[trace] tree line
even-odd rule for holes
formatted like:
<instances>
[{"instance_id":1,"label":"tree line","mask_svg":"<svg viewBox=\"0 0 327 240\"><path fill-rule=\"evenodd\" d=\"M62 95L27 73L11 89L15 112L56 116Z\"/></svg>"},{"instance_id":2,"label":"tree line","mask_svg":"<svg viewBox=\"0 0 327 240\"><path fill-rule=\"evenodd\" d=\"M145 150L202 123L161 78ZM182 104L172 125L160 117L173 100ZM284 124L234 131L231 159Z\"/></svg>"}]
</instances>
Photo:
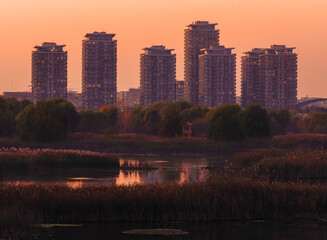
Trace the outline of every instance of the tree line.
<instances>
[{"instance_id":1,"label":"tree line","mask_svg":"<svg viewBox=\"0 0 327 240\"><path fill-rule=\"evenodd\" d=\"M182 135L182 126L187 123L192 123L192 136L199 137L206 137L214 140L233 141L256 137L266 137L288 133L327 133L327 112L323 109L303 113L282 109L278 111L267 111L258 105L251 105L243 110L236 104L227 104L213 108L209 108L189 103L185 101L167 102L157 102L144 107L138 107L120 111L113 105L103 106L99 111L85 110L77 111L73 104L63 99L56 99L42 100L35 104L27 100L18 101L12 98L6 99L0 96L0 136L5 137L17 136L23 140L28 141L50 142L65 139L70 132L89 132L101 134L133 133L155 135L169 137L178 137Z\"/></svg>"}]
</instances>

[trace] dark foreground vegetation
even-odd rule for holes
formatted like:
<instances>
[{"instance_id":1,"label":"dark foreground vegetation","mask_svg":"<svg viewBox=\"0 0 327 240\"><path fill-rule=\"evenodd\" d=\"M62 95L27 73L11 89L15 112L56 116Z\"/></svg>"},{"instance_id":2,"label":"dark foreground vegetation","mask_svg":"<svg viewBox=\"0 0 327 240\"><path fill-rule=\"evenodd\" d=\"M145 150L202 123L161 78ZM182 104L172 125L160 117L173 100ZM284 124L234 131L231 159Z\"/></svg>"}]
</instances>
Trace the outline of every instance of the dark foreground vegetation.
<instances>
[{"instance_id":1,"label":"dark foreground vegetation","mask_svg":"<svg viewBox=\"0 0 327 240\"><path fill-rule=\"evenodd\" d=\"M36 168L119 168L119 160L117 156L113 154L108 154L92 152L88 151L68 150L35 149L34 150L28 149L18 148L2 148L0 151L0 174L5 172L16 171L14 172L21 171L32 170Z\"/></svg>"},{"instance_id":2,"label":"dark foreground vegetation","mask_svg":"<svg viewBox=\"0 0 327 240\"><path fill-rule=\"evenodd\" d=\"M15 224L56 223L106 222L111 221L202 221L225 220L272 219L315 219L327 217L327 187L323 185L311 185L300 183L262 182L237 178L235 179L218 179L199 182L181 184L159 184L127 186L88 186L73 189L63 184L0 184L0 229L6 229Z\"/></svg>"}]
</instances>

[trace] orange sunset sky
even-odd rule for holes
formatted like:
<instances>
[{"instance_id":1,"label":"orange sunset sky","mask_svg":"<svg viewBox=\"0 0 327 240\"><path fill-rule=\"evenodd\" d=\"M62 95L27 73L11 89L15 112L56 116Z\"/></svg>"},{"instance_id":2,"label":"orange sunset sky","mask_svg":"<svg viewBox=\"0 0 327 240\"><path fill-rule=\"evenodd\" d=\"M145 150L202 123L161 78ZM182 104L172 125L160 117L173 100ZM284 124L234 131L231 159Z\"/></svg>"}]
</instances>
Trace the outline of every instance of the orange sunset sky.
<instances>
[{"instance_id":1,"label":"orange sunset sky","mask_svg":"<svg viewBox=\"0 0 327 240\"><path fill-rule=\"evenodd\" d=\"M18 91L27 90L31 80L31 52L34 46L46 41L52 41L58 44L66 44L68 53L68 89L81 91L81 43L85 33L96 31L105 31L109 33L115 33L118 44L118 76L117 81L118 91L139 86L139 56L143 48L153 45L164 45L169 48L174 48L177 55L177 80L183 80L184 30L186 25L197 20L207 20L211 22L217 22L220 30L220 44L230 47L235 47L234 51L237 55L237 95L240 95L240 58L243 52L250 50L255 47L268 47L272 44L284 44L290 47L295 47L298 54L298 98L307 95L312 97L321 96L327 98L327 0L57 0L53 1L45 0L1 0L0 11L0 27L1 31L0 46L0 94L4 91Z\"/></svg>"}]
</instances>

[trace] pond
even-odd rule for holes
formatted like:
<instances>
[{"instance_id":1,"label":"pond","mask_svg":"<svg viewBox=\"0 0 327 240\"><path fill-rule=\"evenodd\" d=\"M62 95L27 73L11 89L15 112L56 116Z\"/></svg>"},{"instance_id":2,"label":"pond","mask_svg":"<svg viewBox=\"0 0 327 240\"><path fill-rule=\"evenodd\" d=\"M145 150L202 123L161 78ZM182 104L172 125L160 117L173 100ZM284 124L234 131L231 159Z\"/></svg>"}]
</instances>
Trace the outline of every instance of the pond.
<instances>
[{"instance_id":1,"label":"pond","mask_svg":"<svg viewBox=\"0 0 327 240\"><path fill-rule=\"evenodd\" d=\"M13 174L2 176L2 182L23 182L27 183L44 182L54 183L55 182L63 182L74 188L92 184L98 185L102 184L109 185L121 185L176 182L179 183L190 181L204 180L211 175L219 174L219 169L223 168L225 161L232 161L234 155L218 155L215 157L202 157L198 156L190 157L154 156L132 156L134 157L124 156L120 156L120 165L131 165L135 166L139 164L145 164L151 167L151 170L126 170L84 169L45 169L29 172L22 174Z\"/></svg>"}]
</instances>

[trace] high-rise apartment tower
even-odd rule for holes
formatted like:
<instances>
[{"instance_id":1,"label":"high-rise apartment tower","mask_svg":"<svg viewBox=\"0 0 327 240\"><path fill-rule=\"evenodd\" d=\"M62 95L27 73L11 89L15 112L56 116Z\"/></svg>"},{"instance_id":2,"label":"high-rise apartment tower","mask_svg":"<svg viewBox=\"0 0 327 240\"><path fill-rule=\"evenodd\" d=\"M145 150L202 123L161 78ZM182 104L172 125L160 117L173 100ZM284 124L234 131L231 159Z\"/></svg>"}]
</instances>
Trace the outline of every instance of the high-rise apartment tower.
<instances>
[{"instance_id":1,"label":"high-rise apartment tower","mask_svg":"<svg viewBox=\"0 0 327 240\"><path fill-rule=\"evenodd\" d=\"M186 82L182 81L176 81L176 99L174 100L179 101L184 100L184 83Z\"/></svg>"},{"instance_id":2,"label":"high-rise apartment tower","mask_svg":"<svg viewBox=\"0 0 327 240\"><path fill-rule=\"evenodd\" d=\"M175 101L176 70L176 54L170 53L175 49L167 49L163 46L152 46L152 47L143 49L144 53L140 55L140 101L141 105L146 106L151 103L159 101Z\"/></svg>"},{"instance_id":3,"label":"high-rise apartment tower","mask_svg":"<svg viewBox=\"0 0 327 240\"><path fill-rule=\"evenodd\" d=\"M297 102L297 54L292 51L296 48L288 48L284 45L272 45L271 48L263 49L254 49L246 54L242 59L242 106L245 107L250 104L254 103L259 104L266 109L277 110L284 108L289 109Z\"/></svg>"},{"instance_id":4,"label":"high-rise apartment tower","mask_svg":"<svg viewBox=\"0 0 327 240\"><path fill-rule=\"evenodd\" d=\"M216 45L209 48L202 49L199 58L199 104L209 107L214 107L219 104L232 103L236 102L236 54L231 53L233 48L226 48L223 46Z\"/></svg>"},{"instance_id":5,"label":"high-rise apartment tower","mask_svg":"<svg viewBox=\"0 0 327 240\"><path fill-rule=\"evenodd\" d=\"M199 60L200 50L204 48L208 48L213 45L219 45L219 30L214 28L218 23L210 23L206 21L197 21L189 25L188 25L184 32L184 72L185 88L185 92L184 96L186 100L194 104L198 104L199 88Z\"/></svg>"},{"instance_id":6,"label":"high-rise apartment tower","mask_svg":"<svg viewBox=\"0 0 327 240\"><path fill-rule=\"evenodd\" d=\"M35 46L36 50L32 52L32 93L34 104L40 100L52 98L67 98L67 51L62 50L66 45L58 45L55 43L49 42L45 42L40 46Z\"/></svg>"},{"instance_id":7,"label":"high-rise apartment tower","mask_svg":"<svg viewBox=\"0 0 327 240\"><path fill-rule=\"evenodd\" d=\"M258 104L264 107L265 103L264 98L265 85L263 81L260 81L259 77L260 55L263 55L265 53L265 49L256 48L251 51L245 53L245 56L243 56L241 61L242 69L242 73L241 71L242 76L241 97L241 106L244 108L251 104Z\"/></svg>"},{"instance_id":8,"label":"high-rise apartment tower","mask_svg":"<svg viewBox=\"0 0 327 240\"><path fill-rule=\"evenodd\" d=\"M99 110L102 106L114 104L116 102L117 86L117 40L112 39L116 34L108 34L104 32L87 33L82 43L82 91L83 107L86 109Z\"/></svg>"}]
</instances>

